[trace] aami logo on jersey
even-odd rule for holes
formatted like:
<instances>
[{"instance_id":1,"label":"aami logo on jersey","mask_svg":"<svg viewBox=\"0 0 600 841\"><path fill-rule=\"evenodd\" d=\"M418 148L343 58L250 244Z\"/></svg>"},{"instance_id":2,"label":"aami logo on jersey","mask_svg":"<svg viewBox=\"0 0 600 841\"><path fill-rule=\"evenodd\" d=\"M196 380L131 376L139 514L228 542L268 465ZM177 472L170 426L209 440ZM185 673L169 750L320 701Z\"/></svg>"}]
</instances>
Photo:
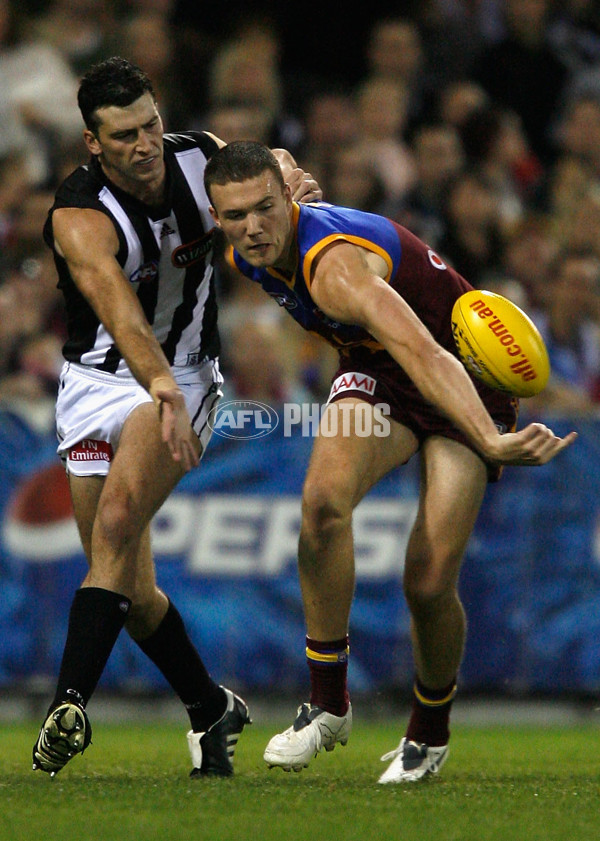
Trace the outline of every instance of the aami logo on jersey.
<instances>
[{"instance_id":1,"label":"aami logo on jersey","mask_svg":"<svg viewBox=\"0 0 600 841\"><path fill-rule=\"evenodd\" d=\"M183 244L174 250L171 256L171 260L173 265L178 268L186 268L204 259L213 247L213 233L212 231L200 238L190 243Z\"/></svg>"},{"instance_id":2,"label":"aami logo on jersey","mask_svg":"<svg viewBox=\"0 0 600 841\"><path fill-rule=\"evenodd\" d=\"M129 279L132 284L138 282L143 283L150 283L158 278L158 262L154 260L141 265L132 274Z\"/></svg>"},{"instance_id":3,"label":"aami logo on jersey","mask_svg":"<svg viewBox=\"0 0 600 841\"><path fill-rule=\"evenodd\" d=\"M341 392L348 391L360 391L373 396L377 381L373 378L359 372L348 372L338 377L333 383L329 398L330 399Z\"/></svg>"}]
</instances>

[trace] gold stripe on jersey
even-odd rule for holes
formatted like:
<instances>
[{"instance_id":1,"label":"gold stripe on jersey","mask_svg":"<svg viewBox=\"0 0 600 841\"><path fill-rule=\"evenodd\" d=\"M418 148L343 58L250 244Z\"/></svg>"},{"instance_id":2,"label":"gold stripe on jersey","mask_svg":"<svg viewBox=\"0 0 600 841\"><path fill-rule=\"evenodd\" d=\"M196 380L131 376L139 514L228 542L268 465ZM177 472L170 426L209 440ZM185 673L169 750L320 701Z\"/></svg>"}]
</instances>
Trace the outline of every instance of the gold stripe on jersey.
<instances>
[{"instance_id":1,"label":"gold stripe on jersey","mask_svg":"<svg viewBox=\"0 0 600 841\"><path fill-rule=\"evenodd\" d=\"M302 269L303 276L307 287L310 291L311 279L311 269L313 261L325 247L334 242L339 241L345 241L363 248L381 257L385 261L387 268L385 280L388 284L391 279L393 268L393 264L390 255L382 248L371 240L358 236L345 233L335 233L323 238L313 245L307 252L304 258Z\"/></svg>"}]
</instances>

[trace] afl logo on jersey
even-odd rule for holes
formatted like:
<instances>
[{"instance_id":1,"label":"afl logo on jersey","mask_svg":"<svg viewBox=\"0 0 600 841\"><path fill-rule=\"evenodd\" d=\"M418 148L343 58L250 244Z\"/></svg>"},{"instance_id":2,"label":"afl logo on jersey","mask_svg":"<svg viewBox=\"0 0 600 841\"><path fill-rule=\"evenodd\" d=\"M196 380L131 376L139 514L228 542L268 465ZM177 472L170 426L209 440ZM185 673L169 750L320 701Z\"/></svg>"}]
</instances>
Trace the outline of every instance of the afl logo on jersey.
<instances>
[{"instance_id":1,"label":"afl logo on jersey","mask_svg":"<svg viewBox=\"0 0 600 841\"><path fill-rule=\"evenodd\" d=\"M138 267L132 274L129 279L132 284L138 282L143 283L148 283L154 281L158 276L158 262L154 260L146 263Z\"/></svg>"},{"instance_id":2,"label":"afl logo on jersey","mask_svg":"<svg viewBox=\"0 0 600 841\"><path fill-rule=\"evenodd\" d=\"M428 256L430 261L434 268L439 270L443 270L447 268L447 266L435 252L428 248Z\"/></svg>"}]
</instances>

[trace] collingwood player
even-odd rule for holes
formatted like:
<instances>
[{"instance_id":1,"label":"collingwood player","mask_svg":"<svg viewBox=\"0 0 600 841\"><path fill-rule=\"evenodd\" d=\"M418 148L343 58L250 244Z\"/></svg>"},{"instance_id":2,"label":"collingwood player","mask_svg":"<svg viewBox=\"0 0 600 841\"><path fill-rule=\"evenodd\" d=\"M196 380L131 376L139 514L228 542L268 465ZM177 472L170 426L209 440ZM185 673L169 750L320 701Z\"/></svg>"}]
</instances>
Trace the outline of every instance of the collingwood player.
<instances>
[{"instance_id":1,"label":"collingwood player","mask_svg":"<svg viewBox=\"0 0 600 841\"><path fill-rule=\"evenodd\" d=\"M161 671L188 710L191 728L188 737L194 775L230 776L236 739L250 719L246 702L212 679L188 636L178 610L157 586L149 533L151 520L185 472L197 466L209 439L208 415L220 397L219 344L212 261L212 221L202 179L206 160L225 143L206 131L165 135L150 80L139 68L116 56L92 67L79 84L78 102L85 126L83 137L92 159L74 171L59 187L44 230L44 238L53 251L66 306L68 331L56 409L59 453L67 469L75 515L89 570L71 605L67 635L55 693L33 749L33 767L54 774L91 742L91 727L85 710L122 627ZM313 199L321 194L317 184L296 167L290 179L299 198Z\"/></svg>"}]
</instances>

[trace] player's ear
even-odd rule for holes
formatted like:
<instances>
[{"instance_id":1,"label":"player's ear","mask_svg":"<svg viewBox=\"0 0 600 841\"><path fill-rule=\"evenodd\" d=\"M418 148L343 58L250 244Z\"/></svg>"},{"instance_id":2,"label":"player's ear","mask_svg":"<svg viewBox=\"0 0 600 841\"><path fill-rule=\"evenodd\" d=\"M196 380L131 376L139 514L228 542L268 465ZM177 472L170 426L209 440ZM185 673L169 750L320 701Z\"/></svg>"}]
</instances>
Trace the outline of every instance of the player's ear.
<instances>
[{"instance_id":1,"label":"player's ear","mask_svg":"<svg viewBox=\"0 0 600 841\"><path fill-rule=\"evenodd\" d=\"M209 211L211 216L217 227L221 227L218 215L215 209L211 204L209 207Z\"/></svg>"},{"instance_id":2,"label":"player's ear","mask_svg":"<svg viewBox=\"0 0 600 841\"><path fill-rule=\"evenodd\" d=\"M90 153L97 156L101 153L101 146L98 140L92 131L85 129L83 133L84 141Z\"/></svg>"}]
</instances>

